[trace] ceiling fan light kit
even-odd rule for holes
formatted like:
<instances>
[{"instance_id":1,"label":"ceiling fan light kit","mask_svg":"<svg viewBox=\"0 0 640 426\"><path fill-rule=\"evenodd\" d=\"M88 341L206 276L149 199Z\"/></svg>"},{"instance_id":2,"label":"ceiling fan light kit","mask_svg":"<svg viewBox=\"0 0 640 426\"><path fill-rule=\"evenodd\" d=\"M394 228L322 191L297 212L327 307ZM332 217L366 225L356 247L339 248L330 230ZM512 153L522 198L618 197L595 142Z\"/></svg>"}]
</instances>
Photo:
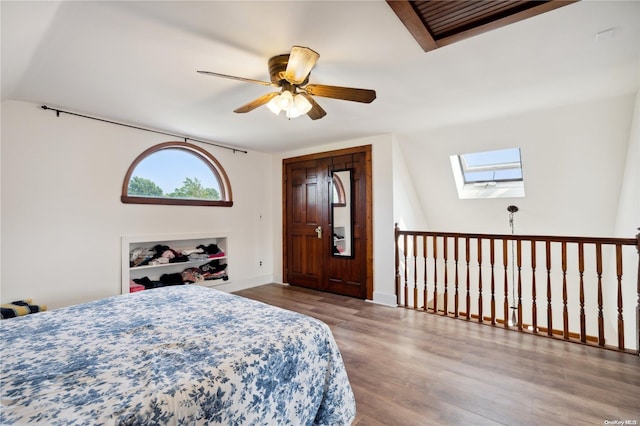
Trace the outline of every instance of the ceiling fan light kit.
<instances>
[{"instance_id":1,"label":"ceiling fan light kit","mask_svg":"<svg viewBox=\"0 0 640 426\"><path fill-rule=\"evenodd\" d=\"M375 90L313 84L308 84L309 76L319 57L318 53L307 47L293 46L289 54L278 55L270 58L268 64L271 82L257 80L206 71L196 71L199 73L269 86L280 87L282 91L268 93L234 110L237 113L245 113L265 104L269 110L278 116L283 110L288 120L306 114L314 121L327 115L323 108L313 99L312 95L336 99L366 103L371 103L376 97Z\"/></svg>"},{"instance_id":2,"label":"ceiling fan light kit","mask_svg":"<svg viewBox=\"0 0 640 426\"><path fill-rule=\"evenodd\" d=\"M281 111L285 111L285 114L288 119L295 118L308 113L312 106L310 102L305 97L300 94L295 94L295 97L289 90L283 90L279 95L271 99L267 104L267 108L276 115L280 115Z\"/></svg>"}]
</instances>

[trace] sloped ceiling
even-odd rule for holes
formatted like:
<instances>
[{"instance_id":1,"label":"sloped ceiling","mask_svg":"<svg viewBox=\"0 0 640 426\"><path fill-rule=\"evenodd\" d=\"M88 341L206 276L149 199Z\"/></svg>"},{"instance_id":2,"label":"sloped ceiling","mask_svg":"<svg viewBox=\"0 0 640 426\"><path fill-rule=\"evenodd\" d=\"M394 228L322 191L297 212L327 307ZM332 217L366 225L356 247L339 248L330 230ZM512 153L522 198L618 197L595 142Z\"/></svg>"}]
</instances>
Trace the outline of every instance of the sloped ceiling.
<instances>
[{"instance_id":1,"label":"sloped ceiling","mask_svg":"<svg viewBox=\"0 0 640 426\"><path fill-rule=\"evenodd\" d=\"M25 2L1 1L2 100L21 100L208 140L242 148L272 153L377 134L394 133L419 136L424 130L495 117L519 111L541 109L583 100L636 92L639 84L640 2L580 1L425 53L386 1L259 1ZM288 52L292 45L308 46L321 54L310 80L315 83L376 89L378 98L370 105L323 98L316 99L329 114L317 122L304 117L292 120L276 117L264 107L246 114L234 114L233 110L272 89L268 87L196 74L196 70L207 70L261 80L268 79L267 60L272 56Z\"/></svg>"}]
</instances>

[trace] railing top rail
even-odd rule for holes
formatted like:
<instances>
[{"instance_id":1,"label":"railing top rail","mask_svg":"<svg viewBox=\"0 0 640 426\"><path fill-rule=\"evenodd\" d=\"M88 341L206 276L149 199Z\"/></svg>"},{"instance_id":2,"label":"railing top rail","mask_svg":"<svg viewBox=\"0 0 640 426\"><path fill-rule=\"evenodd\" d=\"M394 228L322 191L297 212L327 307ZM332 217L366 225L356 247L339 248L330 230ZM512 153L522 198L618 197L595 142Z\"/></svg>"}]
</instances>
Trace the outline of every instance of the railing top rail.
<instances>
[{"instance_id":1,"label":"railing top rail","mask_svg":"<svg viewBox=\"0 0 640 426\"><path fill-rule=\"evenodd\" d=\"M515 234L489 234L467 233L444 232L400 230L397 230L398 235L412 235L438 237L467 238L476 239L512 240L521 241L562 242L579 243L594 244L598 243L602 244L623 245L630 245L635 246L639 243L637 238L592 237L566 236L521 235Z\"/></svg>"}]
</instances>

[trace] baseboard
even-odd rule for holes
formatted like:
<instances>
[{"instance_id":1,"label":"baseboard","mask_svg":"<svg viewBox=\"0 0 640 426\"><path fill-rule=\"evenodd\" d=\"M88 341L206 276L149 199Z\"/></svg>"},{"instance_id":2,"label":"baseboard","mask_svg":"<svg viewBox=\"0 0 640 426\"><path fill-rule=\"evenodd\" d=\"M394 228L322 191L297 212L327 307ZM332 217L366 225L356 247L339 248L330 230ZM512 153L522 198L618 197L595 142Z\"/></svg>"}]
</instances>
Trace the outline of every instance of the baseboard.
<instances>
[{"instance_id":1,"label":"baseboard","mask_svg":"<svg viewBox=\"0 0 640 426\"><path fill-rule=\"evenodd\" d=\"M382 292L378 292L374 291L373 298L372 302L378 304L393 307L397 307L397 298L395 294L393 294Z\"/></svg>"},{"instance_id":2,"label":"baseboard","mask_svg":"<svg viewBox=\"0 0 640 426\"><path fill-rule=\"evenodd\" d=\"M222 282L210 287L221 291L228 292L233 292L242 290L266 284L273 283L274 279L273 275L262 275L264 276L253 277L248 279L242 280L231 280L228 282Z\"/></svg>"}]
</instances>

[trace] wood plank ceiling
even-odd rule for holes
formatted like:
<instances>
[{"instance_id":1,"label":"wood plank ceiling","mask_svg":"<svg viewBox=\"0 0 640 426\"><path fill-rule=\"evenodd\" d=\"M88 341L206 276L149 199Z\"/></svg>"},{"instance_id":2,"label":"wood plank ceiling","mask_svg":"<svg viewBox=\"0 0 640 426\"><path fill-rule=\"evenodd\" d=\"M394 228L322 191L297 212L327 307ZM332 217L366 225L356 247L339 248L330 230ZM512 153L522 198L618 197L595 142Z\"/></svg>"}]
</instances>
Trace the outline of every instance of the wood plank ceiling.
<instances>
[{"instance_id":1,"label":"wood plank ceiling","mask_svg":"<svg viewBox=\"0 0 640 426\"><path fill-rule=\"evenodd\" d=\"M573 3L578 0L483 0L478 1L466 0L462 1L444 0L411 1L406 0L387 0L387 2L425 52L525 19Z\"/></svg>"}]
</instances>

